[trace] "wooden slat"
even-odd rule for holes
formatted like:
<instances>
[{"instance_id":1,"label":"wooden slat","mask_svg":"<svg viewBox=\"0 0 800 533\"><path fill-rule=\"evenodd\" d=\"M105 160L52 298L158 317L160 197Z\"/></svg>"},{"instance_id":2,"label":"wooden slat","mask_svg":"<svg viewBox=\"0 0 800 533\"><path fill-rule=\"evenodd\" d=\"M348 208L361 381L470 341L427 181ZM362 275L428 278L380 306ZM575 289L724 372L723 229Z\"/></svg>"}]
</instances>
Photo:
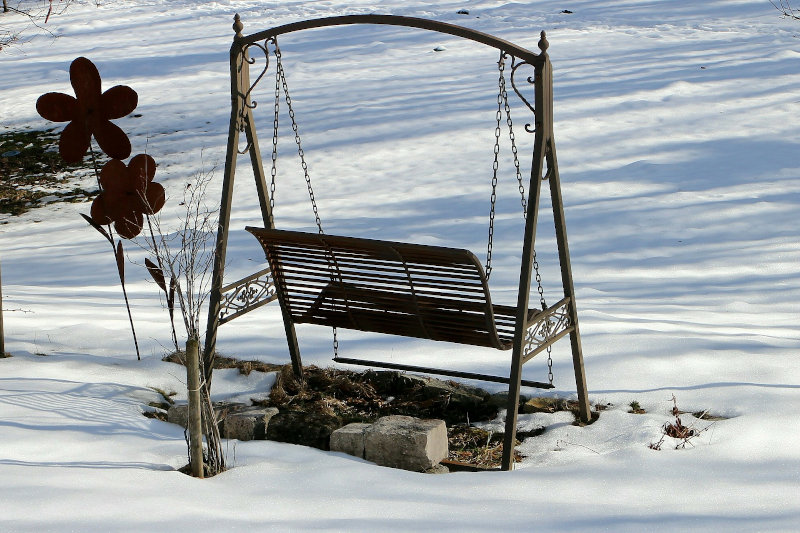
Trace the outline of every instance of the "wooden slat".
<instances>
[{"instance_id":1,"label":"wooden slat","mask_svg":"<svg viewBox=\"0 0 800 533\"><path fill-rule=\"evenodd\" d=\"M500 307L500 321L496 324L489 298L487 282L481 265L471 252L460 249L289 231L246 228L258 238L265 250L276 280L276 284L294 321L478 345L506 349L510 347L515 323L515 308Z\"/></svg>"}]
</instances>

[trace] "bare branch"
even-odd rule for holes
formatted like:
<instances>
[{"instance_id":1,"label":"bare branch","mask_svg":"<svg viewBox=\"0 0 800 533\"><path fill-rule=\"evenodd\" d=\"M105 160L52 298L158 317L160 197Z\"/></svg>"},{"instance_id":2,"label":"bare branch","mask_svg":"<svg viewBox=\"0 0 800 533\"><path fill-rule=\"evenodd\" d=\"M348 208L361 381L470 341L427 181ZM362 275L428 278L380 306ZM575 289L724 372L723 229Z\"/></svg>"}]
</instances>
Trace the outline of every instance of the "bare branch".
<instances>
[{"instance_id":1,"label":"bare branch","mask_svg":"<svg viewBox=\"0 0 800 533\"><path fill-rule=\"evenodd\" d=\"M51 17L64 14L73 2L73 0L61 0L56 4L51 0L43 0L39 2L26 2L18 0L15 5L9 5L8 0L3 0L3 12L12 15L11 21L0 23L0 51L12 44L21 42L21 37L27 28L19 29L21 25L18 20L14 20L13 15L21 15L31 25L55 38L54 33L43 25L48 23Z\"/></svg>"},{"instance_id":2,"label":"bare branch","mask_svg":"<svg viewBox=\"0 0 800 533\"><path fill-rule=\"evenodd\" d=\"M213 244L217 222L217 210L209 207L206 203L206 190L215 173L215 167L209 170L201 169L184 188L182 205L183 211L179 217L179 226L176 232L167 232L162 228L160 215L149 216L150 228L150 238L138 244L154 256L165 279L170 278L180 308L186 332L188 337L199 337L202 308L208 298L214 252Z\"/></svg>"},{"instance_id":3,"label":"bare branch","mask_svg":"<svg viewBox=\"0 0 800 533\"><path fill-rule=\"evenodd\" d=\"M778 5L772 0L769 2L781 13L784 18L788 18L796 20L800 20L800 8L793 8L788 0L780 0Z\"/></svg>"}]
</instances>

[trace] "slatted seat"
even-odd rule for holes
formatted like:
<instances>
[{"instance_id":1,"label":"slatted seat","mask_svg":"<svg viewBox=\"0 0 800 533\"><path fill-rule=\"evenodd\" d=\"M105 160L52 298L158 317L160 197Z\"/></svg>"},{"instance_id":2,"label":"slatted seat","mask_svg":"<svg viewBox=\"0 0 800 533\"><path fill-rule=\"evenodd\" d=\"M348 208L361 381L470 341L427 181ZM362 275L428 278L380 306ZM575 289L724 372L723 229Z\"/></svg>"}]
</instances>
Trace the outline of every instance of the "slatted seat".
<instances>
[{"instance_id":1,"label":"slatted seat","mask_svg":"<svg viewBox=\"0 0 800 533\"><path fill-rule=\"evenodd\" d=\"M280 298L294 323L304 323L484 346L505 350L511 348L515 327L516 307L492 305L485 273L479 261L469 250L282 230L247 227L263 245Z\"/></svg>"}]
</instances>

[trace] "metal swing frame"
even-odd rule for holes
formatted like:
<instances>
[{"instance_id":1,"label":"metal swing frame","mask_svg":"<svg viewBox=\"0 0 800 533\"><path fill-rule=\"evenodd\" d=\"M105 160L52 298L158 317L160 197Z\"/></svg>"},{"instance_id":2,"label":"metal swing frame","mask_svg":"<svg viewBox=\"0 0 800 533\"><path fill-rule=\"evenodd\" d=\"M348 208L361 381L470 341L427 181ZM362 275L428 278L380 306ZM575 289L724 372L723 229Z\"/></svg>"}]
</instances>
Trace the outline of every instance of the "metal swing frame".
<instances>
[{"instance_id":1,"label":"metal swing frame","mask_svg":"<svg viewBox=\"0 0 800 533\"><path fill-rule=\"evenodd\" d=\"M513 90L535 116L533 130L526 124L526 131L535 134L517 305L509 311L508 339L512 352L509 378L407 365L338 358L338 362L367 365L505 383L509 386L502 470L512 470L518 406L521 385L552 389L552 384L522 381L522 368L532 357L569 334L578 398L579 417L586 424L591 418L582 351L553 132L552 69L547 52L549 45L543 32L536 53L499 38L460 26L426 19L387 15L356 15L321 18L284 25L246 36L242 34L243 26L237 13L233 26L235 33L230 51L231 113L208 317L204 357L207 369L214 357L218 327L234 318L279 299L293 368L296 375L302 376L302 364L291 306L273 278L273 270L268 268L230 284L223 285L225 259L231 215L235 172L238 155L250 155L265 233L279 234L274 225L270 196L253 118L254 103L249 96L269 68L269 43L274 43L279 35L321 27L360 24L403 26L448 34L471 40L497 49L512 59L510 77ZM541 311L529 311L531 286L536 258L534 249L542 181L547 181L549 185L564 297L558 303ZM534 88L535 96L532 103L518 90L513 75L523 64L534 69L534 75L526 79ZM265 55L265 66L252 83L249 66L256 61L250 57L250 49L258 50ZM330 237L348 245L364 239ZM243 132L247 143L243 151L238 150ZM486 284L483 270L478 263L476 270ZM436 253L446 250L469 253L464 250L437 248ZM374 241L385 247L400 244ZM274 260L270 260L274 269L280 267ZM487 290L486 299L491 308Z\"/></svg>"}]
</instances>

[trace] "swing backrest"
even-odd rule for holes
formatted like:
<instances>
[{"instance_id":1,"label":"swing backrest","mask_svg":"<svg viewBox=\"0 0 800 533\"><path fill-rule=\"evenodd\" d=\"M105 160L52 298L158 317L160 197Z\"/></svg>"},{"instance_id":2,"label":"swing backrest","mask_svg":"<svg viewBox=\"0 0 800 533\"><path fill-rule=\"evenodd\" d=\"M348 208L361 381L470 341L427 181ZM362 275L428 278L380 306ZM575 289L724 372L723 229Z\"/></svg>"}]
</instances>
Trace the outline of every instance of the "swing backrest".
<instances>
[{"instance_id":1,"label":"swing backrest","mask_svg":"<svg viewBox=\"0 0 800 533\"><path fill-rule=\"evenodd\" d=\"M469 250L292 231L247 227L263 245L280 296L294 323L305 323L492 347L502 349L510 347L514 324L514 308L492 305L485 273L478 259Z\"/></svg>"}]
</instances>

